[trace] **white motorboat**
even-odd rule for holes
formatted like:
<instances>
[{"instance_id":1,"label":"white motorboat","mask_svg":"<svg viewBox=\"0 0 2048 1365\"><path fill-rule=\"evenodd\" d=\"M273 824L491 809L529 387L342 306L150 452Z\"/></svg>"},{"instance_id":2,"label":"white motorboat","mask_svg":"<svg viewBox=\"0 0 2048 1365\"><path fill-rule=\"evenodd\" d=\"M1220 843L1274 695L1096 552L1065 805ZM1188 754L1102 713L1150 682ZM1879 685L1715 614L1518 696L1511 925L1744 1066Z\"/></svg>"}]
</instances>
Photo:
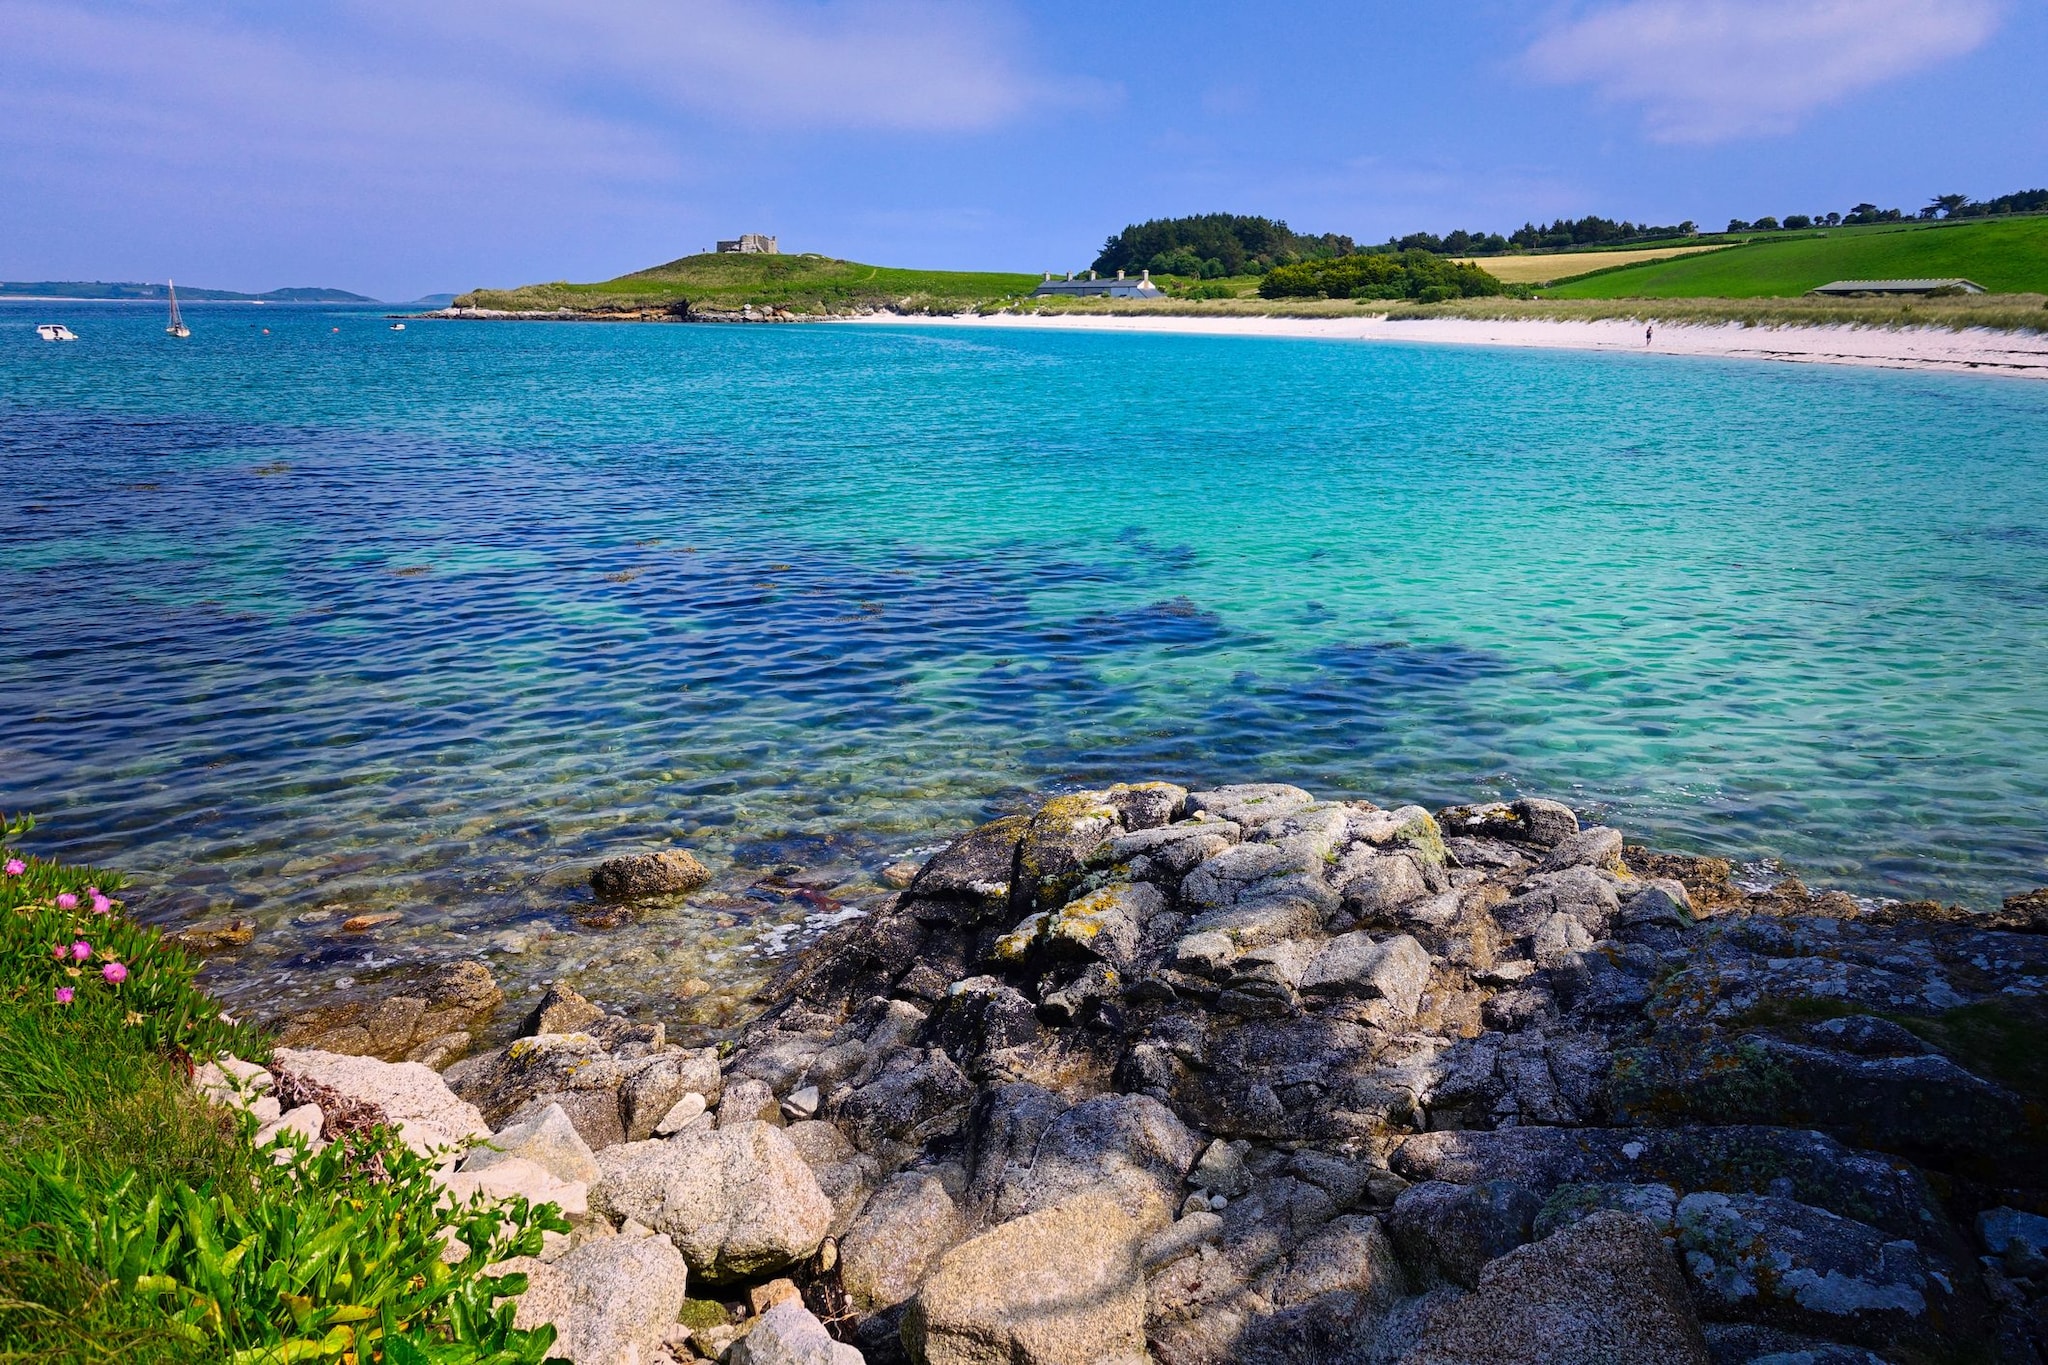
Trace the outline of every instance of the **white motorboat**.
<instances>
[{"instance_id":1,"label":"white motorboat","mask_svg":"<svg viewBox=\"0 0 2048 1365\"><path fill-rule=\"evenodd\" d=\"M182 320L175 293L174 282L166 281L169 294L169 322L165 329L168 335L179 338L190 338L191 332Z\"/></svg>"},{"instance_id":2,"label":"white motorboat","mask_svg":"<svg viewBox=\"0 0 2048 1365\"><path fill-rule=\"evenodd\" d=\"M396 322L391 325L390 330L395 331L403 331L407 329L403 322Z\"/></svg>"},{"instance_id":3,"label":"white motorboat","mask_svg":"<svg viewBox=\"0 0 2048 1365\"><path fill-rule=\"evenodd\" d=\"M37 333L42 340L54 342L59 341L77 341L77 337L68 327L62 324L40 324L37 328Z\"/></svg>"}]
</instances>

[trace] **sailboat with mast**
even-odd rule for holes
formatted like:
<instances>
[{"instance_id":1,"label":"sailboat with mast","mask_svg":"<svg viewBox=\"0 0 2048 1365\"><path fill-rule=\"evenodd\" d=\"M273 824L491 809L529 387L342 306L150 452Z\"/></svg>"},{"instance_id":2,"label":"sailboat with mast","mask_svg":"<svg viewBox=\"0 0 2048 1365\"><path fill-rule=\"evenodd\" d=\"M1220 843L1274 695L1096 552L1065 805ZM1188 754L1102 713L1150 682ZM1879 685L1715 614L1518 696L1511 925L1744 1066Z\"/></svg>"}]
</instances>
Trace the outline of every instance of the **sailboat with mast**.
<instances>
[{"instance_id":1,"label":"sailboat with mast","mask_svg":"<svg viewBox=\"0 0 2048 1365\"><path fill-rule=\"evenodd\" d=\"M169 320L165 330L168 335L179 338L190 338L191 332L182 320L175 292L174 282L166 281L169 295Z\"/></svg>"}]
</instances>

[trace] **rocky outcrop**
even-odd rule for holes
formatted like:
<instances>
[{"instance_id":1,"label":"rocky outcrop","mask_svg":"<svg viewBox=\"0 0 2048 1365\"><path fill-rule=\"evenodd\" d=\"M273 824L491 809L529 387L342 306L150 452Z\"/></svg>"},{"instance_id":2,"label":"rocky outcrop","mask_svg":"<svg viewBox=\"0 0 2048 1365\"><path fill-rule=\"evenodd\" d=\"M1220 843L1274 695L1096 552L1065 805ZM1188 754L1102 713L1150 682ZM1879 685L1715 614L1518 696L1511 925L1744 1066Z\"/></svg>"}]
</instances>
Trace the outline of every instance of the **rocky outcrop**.
<instances>
[{"instance_id":1,"label":"rocky outcrop","mask_svg":"<svg viewBox=\"0 0 2048 1365\"><path fill-rule=\"evenodd\" d=\"M447 1070L284 1048L269 1072L224 1060L198 1069L197 1083L263 1126L315 1138L389 1121L422 1146L488 1138L441 1176L454 1197L548 1199L572 1216L538 1261L521 1320L555 1320L576 1362L697 1353L750 1361L887 1362L1492 1362L2041 1360L2048 1320L2048 1110L2035 1057L2048 1017L2048 895L2021 897L1985 918L1943 906L1869 906L1788 880L1762 893L1735 886L1725 861L1648 851L1557 803L1533 799L1441 810L1329 801L1277 783L1199 791L1142 782L1069 794L970 832L919 868L887 908L835 930L793 962L744 1033L722 1050L676 1047L659 1024L609 1015L562 986L540 1001L515 1042Z\"/></svg>"},{"instance_id":2,"label":"rocky outcrop","mask_svg":"<svg viewBox=\"0 0 2048 1365\"><path fill-rule=\"evenodd\" d=\"M2039 1096L2001 1059L2043 1017L2048 941L2011 910L1992 921L1859 904L1789 883L1762 894L1735 887L1726 862L1645 851L1558 803L1533 799L1441 811L1330 801L1278 783L1200 791L1138 783L1071 794L972 831L923 865L891 908L836 930L793 964L723 1067L727 1087L748 1082L743 1128L813 1114L846 1144L804 1139L838 1240L783 1248L805 1293L876 1361L1152 1359L1169 1364L1310 1360L1744 1360L1793 1349L1844 1361L1891 1344L2026 1360L2048 1278L2008 1224L2047 1203Z\"/></svg>"}]
</instances>

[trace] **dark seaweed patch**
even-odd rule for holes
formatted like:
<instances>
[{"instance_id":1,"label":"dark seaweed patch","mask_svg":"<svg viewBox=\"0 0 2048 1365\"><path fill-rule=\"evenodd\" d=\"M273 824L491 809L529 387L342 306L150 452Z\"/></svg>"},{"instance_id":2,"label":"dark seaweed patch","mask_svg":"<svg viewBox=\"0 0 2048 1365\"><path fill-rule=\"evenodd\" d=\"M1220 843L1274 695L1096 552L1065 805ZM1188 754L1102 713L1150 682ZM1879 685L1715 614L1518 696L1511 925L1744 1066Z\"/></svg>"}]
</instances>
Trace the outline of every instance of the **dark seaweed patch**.
<instances>
[{"instance_id":1,"label":"dark seaweed patch","mask_svg":"<svg viewBox=\"0 0 2048 1365\"><path fill-rule=\"evenodd\" d=\"M1089 613L1066 622L1045 624L1037 633L1042 647L1055 652L1101 653L1140 647L1202 648L1216 646L1231 635L1219 614L1203 609L1184 595L1124 611Z\"/></svg>"}]
</instances>

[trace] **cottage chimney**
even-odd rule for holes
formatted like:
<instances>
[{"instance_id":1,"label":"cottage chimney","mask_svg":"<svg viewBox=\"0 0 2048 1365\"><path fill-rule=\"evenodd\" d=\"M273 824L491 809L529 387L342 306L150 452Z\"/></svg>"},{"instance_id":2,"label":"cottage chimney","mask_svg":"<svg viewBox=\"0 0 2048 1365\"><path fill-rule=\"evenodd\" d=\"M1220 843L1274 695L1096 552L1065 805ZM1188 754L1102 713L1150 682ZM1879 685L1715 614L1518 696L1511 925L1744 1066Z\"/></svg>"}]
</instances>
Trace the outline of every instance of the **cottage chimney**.
<instances>
[{"instance_id":1,"label":"cottage chimney","mask_svg":"<svg viewBox=\"0 0 2048 1365\"><path fill-rule=\"evenodd\" d=\"M1090 281L1094 281L1098 279L1097 273L1091 269L1088 273L1088 278Z\"/></svg>"},{"instance_id":2,"label":"cottage chimney","mask_svg":"<svg viewBox=\"0 0 2048 1365\"><path fill-rule=\"evenodd\" d=\"M1065 278L1067 282L1072 282L1074 278L1073 272L1067 272Z\"/></svg>"},{"instance_id":3,"label":"cottage chimney","mask_svg":"<svg viewBox=\"0 0 2048 1365\"><path fill-rule=\"evenodd\" d=\"M1141 282L1149 282L1149 269L1145 269L1141 271Z\"/></svg>"},{"instance_id":4,"label":"cottage chimney","mask_svg":"<svg viewBox=\"0 0 2048 1365\"><path fill-rule=\"evenodd\" d=\"M1125 272L1123 269L1119 269L1116 273L1116 280L1121 281L1125 279Z\"/></svg>"},{"instance_id":5,"label":"cottage chimney","mask_svg":"<svg viewBox=\"0 0 2048 1365\"><path fill-rule=\"evenodd\" d=\"M1052 273L1048 271L1043 273L1043 280L1046 282L1050 282L1053 278Z\"/></svg>"}]
</instances>

